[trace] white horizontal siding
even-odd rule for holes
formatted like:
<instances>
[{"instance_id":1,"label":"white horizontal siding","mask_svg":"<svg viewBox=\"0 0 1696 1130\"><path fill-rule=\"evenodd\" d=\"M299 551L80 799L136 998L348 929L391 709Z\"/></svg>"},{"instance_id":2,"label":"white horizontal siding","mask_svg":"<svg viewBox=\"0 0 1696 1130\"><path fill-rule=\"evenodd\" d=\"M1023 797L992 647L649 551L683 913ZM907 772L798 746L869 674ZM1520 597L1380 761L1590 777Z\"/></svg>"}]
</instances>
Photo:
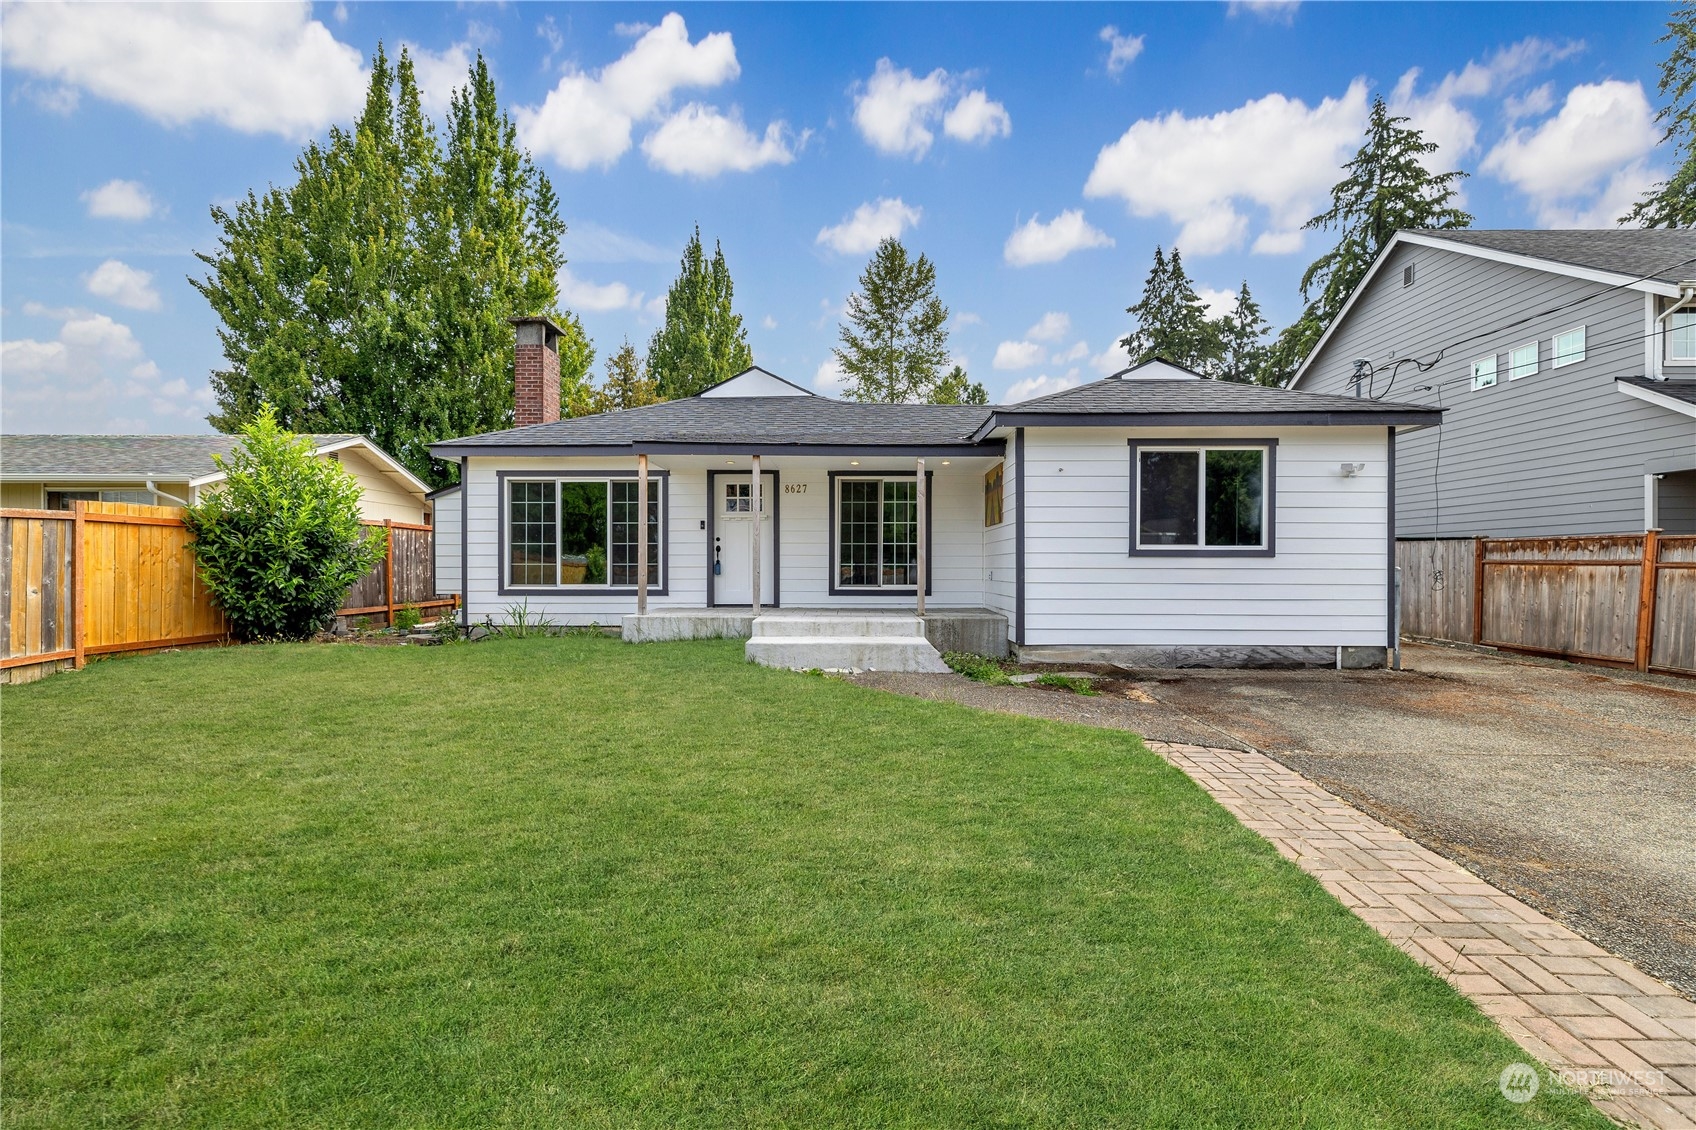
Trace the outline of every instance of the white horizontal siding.
<instances>
[{"instance_id":1,"label":"white horizontal siding","mask_svg":"<svg viewBox=\"0 0 1696 1130\"><path fill-rule=\"evenodd\" d=\"M435 559L435 590L438 595L461 593L461 504L459 492L438 495L434 501L433 530L433 543Z\"/></svg>"},{"instance_id":2,"label":"white horizontal siding","mask_svg":"<svg viewBox=\"0 0 1696 1130\"><path fill-rule=\"evenodd\" d=\"M1140 645L1381 646L1386 642L1388 543L1388 438L1385 428L1257 428L1242 429L1028 429L1026 436L1026 643L1034 645ZM1130 555L1130 455L1127 440L1131 438L1235 440L1277 438L1275 556L1268 558L1156 558ZM1365 470L1352 479L1339 474L1341 462L1365 463Z\"/></svg>"}]
</instances>

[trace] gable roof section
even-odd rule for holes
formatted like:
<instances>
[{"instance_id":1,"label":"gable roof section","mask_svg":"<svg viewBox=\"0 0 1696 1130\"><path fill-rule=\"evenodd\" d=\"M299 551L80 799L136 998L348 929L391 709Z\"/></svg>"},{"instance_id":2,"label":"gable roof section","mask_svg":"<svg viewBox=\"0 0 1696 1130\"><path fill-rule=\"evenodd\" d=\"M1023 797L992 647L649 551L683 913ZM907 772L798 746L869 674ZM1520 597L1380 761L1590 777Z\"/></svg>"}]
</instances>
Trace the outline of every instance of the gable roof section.
<instances>
[{"instance_id":1,"label":"gable roof section","mask_svg":"<svg viewBox=\"0 0 1696 1130\"><path fill-rule=\"evenodd\" d=\"M1111 377L1011 406L997 407L976 434L986 436L998 428L1021 426L1239 426L1243 425L1330 426L1370 425L1422 427L1440 423L1442 411L1435 407L1211 380L1158 380Z\"/></svg>"},{"instance_id":2,"label":"gable roof section","mask_svg":"<svg viewBox=\"0 0 1696 1130\"><path fill-rule=\"evenodd\" d=\"M1399 230L1388 242L1286 386L1295 389L1394 251L1404 245L1428 247L1591 281L1607 286L1677 298L1679 281L1696 277L1696 231L1685 229L1619 229L1548 231L1532 229L1476 229L1434 230Z\"/></svg>"},{"instance_id":3,"label":"gable roof section","mask_svg":"<svg viewBox=\"0 0 1696 1130\"><path fill-rule=\"evenodd\" d=\"M704 397L725 397L741 395L777 396L817 396L818 394L758 366L750 367L695 394ZM752 387L757 387L768 380L795 391L786 392L780 390L742 393L735 388L739 383Z\"/></svg>"}]
</instances>

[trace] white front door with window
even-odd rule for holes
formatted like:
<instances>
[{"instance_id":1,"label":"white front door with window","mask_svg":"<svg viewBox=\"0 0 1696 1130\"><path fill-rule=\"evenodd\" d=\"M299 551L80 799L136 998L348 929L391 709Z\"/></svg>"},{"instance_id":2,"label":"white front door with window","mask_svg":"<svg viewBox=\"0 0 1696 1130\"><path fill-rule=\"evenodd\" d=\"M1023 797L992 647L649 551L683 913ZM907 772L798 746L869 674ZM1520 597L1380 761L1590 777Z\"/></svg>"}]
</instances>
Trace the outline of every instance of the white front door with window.
<instances>
[{"instance_id":1,"label":"white front door with window","mask_svg":"<svg viewBox=\"0 0 1696 1130\"><path fill-rule=\"evenodd\" d=\"M714 488L713 601L715 605L751 605L752 541L753 519L751 492L751 475L722 475L714 476ZM762 473L761 520L761 604L770 606L775 600L775 540L772 516L775 509L776 475Z\"/></svg>"}]
</instances>

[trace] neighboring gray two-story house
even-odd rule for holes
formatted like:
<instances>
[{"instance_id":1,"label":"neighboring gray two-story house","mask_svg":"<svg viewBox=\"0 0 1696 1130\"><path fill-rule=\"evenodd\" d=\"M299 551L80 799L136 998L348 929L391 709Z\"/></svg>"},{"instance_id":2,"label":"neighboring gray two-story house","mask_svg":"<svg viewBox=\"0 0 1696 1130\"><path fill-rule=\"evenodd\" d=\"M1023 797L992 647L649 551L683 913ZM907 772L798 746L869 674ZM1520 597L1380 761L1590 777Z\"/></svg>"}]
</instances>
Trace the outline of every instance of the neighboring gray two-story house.
<instances>
[{"instance_id":1,"label":"neighboring gray two-story house","mask_svg":"<svg viewBox=\"0 0 1696 1130\"><path fill-rule=\"evenodd\" d=\"M1446 408L1442 427L1403 434L1397 440L1396 511L1399 537L1542 536L1640 532L1646 528L1696 534L1696 254L1696 231L1614 229L1589 231L1486 230L1402 231L1392 239L1290 384L1301 391L1419 402Z\"/></svg>"}]
</instances>

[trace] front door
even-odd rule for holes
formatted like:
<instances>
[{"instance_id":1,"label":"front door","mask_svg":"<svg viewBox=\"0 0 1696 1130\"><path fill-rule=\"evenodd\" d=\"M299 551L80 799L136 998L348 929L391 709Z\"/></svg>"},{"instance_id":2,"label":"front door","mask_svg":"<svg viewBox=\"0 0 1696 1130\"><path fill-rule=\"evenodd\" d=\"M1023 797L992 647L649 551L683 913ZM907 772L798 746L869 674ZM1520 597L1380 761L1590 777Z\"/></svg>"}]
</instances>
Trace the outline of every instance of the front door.
<instances>
[{"instance_id":1,"label":"front door","mask_svg":"<svg viewBox=\"0 0 1696 1130\"><path fill-rule=\"evenodd\" d=\"M751 475L714 475L713 505L714 511L714 553L713 604L718 605L751 605L752 543L753 519L751 492ZM761 516L761 603L768 606L774 602L775 584L775 540L772 517L775 508L776 475L765 472L762 476Z\"/></svg>"}]
</instances>

